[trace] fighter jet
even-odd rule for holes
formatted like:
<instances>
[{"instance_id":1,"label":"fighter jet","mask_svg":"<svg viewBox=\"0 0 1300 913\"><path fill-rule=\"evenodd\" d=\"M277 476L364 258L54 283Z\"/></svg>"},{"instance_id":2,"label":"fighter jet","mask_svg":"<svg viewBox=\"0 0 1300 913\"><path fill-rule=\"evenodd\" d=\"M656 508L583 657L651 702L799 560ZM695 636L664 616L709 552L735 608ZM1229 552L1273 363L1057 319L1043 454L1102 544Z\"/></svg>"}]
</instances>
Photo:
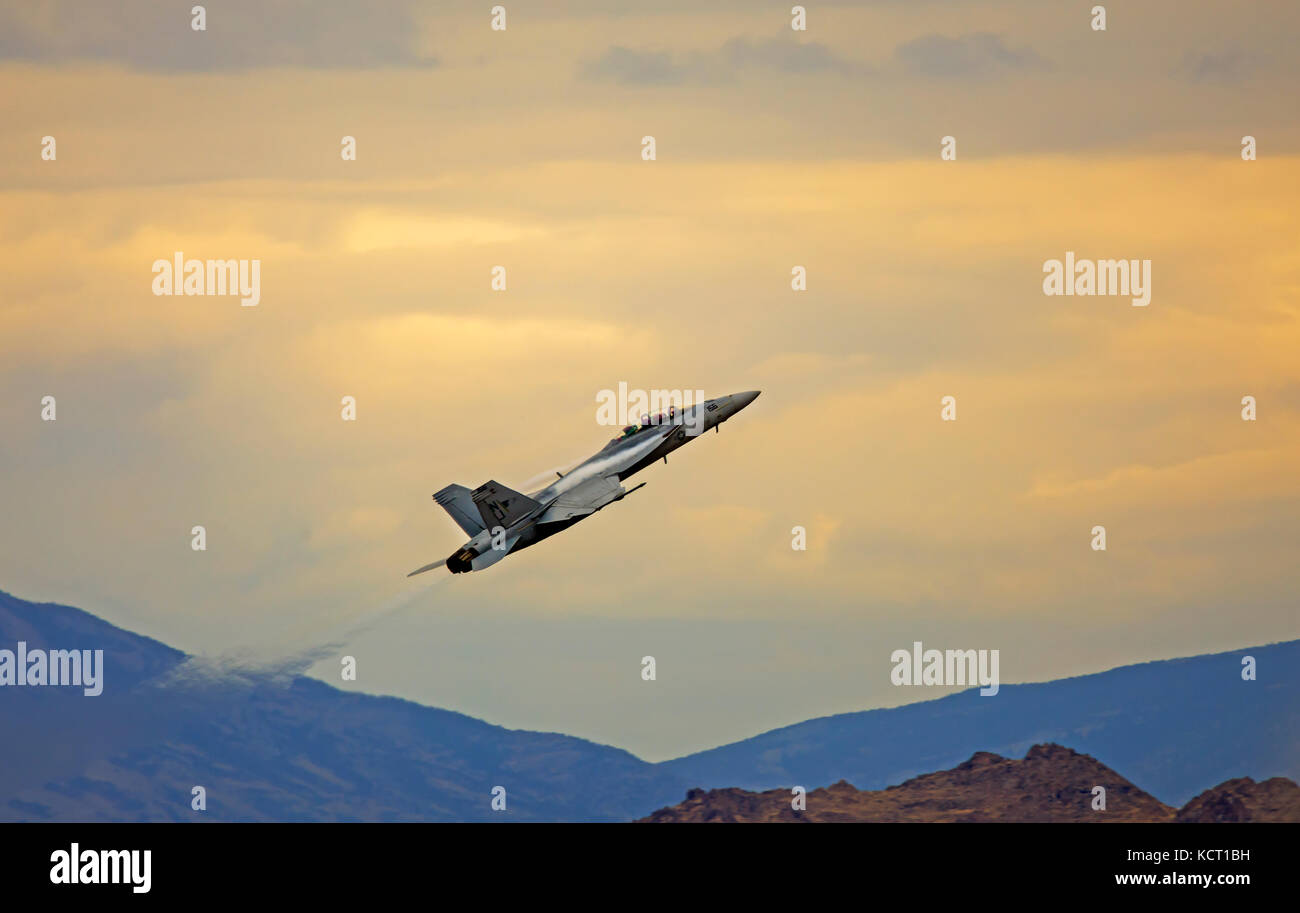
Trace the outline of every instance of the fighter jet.
<instances>
[{"instance_id":1,"label":"fighter jet","mask_svg":"<svg viewBox=\"0 0 1300 913\"><path fill-rule=\"evenodd\" d=\"M473 490L454 483L433 494L433 498L471 538L451 556L411 572L408 577L445 565L454 574L482 570L517 552L566 529L645 485L626 489L619 483L660 459L667 463L667 455L711 428L715 429L757 398L761 391L749 391L720 397L655 416L642 416L642 423L628 426L598 452L545 487L526 496L492 479Z\"/></svg>"}]
</instances>

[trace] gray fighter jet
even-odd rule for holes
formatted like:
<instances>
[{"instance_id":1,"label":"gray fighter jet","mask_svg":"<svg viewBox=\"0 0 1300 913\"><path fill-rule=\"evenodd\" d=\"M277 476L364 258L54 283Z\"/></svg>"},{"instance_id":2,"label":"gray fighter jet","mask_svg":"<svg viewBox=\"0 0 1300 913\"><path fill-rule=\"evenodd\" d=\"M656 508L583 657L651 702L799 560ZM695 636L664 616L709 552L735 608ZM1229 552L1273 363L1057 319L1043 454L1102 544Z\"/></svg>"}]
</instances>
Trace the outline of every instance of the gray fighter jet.
<instances>
[{"instance_id":1,"label":"gray fighter jet","mask_svg":"<svg viewBox=\"0 0 1300 913\"><path fill-rule=\"evenodd\" d=\"M748 391L710 400L657 416L644 416L641 424L628 426L595 455L582 462L542 490L526 495L492 480L473 490L453 483L432 495L471 539L445 561L434 562L406 575L413 576L444 564L454 574L485 569L510 554L534 544L569 527L642 487L645 483L627 490L619 483L677 449L710 428L715 429L758 397L761 391Z\"/></svg>"}]
</instances>

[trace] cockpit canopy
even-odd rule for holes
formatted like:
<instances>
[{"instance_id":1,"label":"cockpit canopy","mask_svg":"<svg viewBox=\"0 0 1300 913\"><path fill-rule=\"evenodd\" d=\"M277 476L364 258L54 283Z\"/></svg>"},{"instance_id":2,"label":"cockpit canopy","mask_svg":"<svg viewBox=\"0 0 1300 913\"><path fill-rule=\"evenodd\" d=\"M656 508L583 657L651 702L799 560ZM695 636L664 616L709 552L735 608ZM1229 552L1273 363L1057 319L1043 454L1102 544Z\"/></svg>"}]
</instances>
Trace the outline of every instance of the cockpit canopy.
<instances>
[{"instance_id":1,"label":"cockpit canopy","mask_svg":"<svg viewBox=\"0 0 1300 913\"><path fill-rule=\"evenodd\" d=\"M648 414L643 414L641 423L629 425L623 428L619 436L613 439L610 443L616 443L632 437L637 434L650 429L672 423L677 419L677 409L673 407L666 413L662 413L652 416Z\"/></svg>"},{"instance_id":2,"label":"cockpit canopy","mask_svg":"<svg viewBox=\"0 0 1300 913\"><path fill-rule=\"evenodd\" d=\"M682 418L681 410L674 404L669 406L668 410L652 416L648 413L642 414L640 423L628 425L622 429L620 435L611 440L609 445L616 444L652 428L680 422Z\"/></svg>"}]
</instances>

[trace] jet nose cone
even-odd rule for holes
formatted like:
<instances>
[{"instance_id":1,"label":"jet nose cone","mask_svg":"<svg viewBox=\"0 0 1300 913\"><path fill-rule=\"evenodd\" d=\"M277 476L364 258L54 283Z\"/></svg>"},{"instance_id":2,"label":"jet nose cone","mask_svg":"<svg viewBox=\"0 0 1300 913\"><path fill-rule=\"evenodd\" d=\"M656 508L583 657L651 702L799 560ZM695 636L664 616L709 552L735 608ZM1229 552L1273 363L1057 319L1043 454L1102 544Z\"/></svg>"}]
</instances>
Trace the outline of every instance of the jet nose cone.
<instances>
[{"instance_id":1,"label":"jet nose cone","mask_svg":"<svg viewBox=\"0 0 1300 913\"><path fill-rule=\"evenodd\" d=\"M761 391L756 390L733 394L731 397L735 405L736 412L744 408L754 401L760 395Z\"/></svg>"}]
</instances>

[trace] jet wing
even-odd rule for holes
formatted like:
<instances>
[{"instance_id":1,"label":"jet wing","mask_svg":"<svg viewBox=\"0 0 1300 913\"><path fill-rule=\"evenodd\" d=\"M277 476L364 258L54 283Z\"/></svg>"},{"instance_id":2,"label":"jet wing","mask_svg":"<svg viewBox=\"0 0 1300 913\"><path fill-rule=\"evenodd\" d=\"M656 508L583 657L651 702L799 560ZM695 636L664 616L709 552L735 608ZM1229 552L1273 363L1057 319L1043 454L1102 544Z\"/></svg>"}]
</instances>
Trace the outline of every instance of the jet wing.
<instances>
[{"instance_id":1,"label":"jet wing","mask_svg":"<svg viewBox=\"0 0 1300 913\"><path fill-rule=\"evenodd\" d=\"M587 481L569 491L562 494L541 514L537 521L540 524L558 522L593 513L610 503L623 497L627 492L618 482L616 476L598 476Z\"/></svg>"}]
</instances>

